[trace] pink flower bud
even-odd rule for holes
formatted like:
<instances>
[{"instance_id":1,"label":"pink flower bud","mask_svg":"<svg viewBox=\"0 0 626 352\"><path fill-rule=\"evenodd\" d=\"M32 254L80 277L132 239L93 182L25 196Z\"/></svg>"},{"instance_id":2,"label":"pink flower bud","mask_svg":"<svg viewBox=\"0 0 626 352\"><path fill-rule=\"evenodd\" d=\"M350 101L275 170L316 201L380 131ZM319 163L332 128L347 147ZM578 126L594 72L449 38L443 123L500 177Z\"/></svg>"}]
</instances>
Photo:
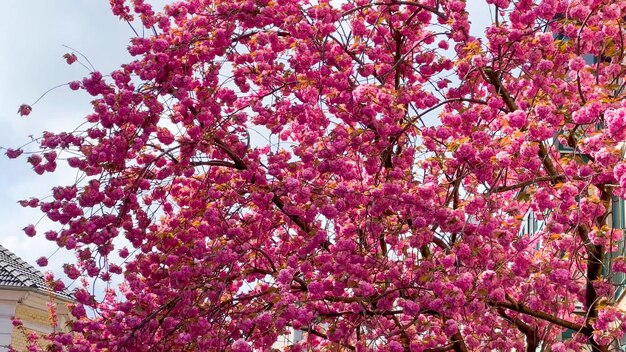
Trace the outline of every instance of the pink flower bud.
<instances>
[{"instance_id":1,"label":"pink flower bud","mask_svg":"<svg viewBox=\"0 0 626 352\"><path fill-rule=\"evenodd\" d=\"M69 82L69 84L68 84L70 89L76 91L74 90L78 90L80 87L80 82L76 81L71 81L73 82Z\"/></svg>"},{"instance_id":2,"label":"pink flower bud","mask_svg":"<svg viewBox=\"0 0 626 352\"><path fill-rule=\"evenodd\" d=\"M5 153L9 159L14 159L20 156L23 152L23 150L21 149L10 149L9 147Z\"/></svg>"},{"instance_id":3,"label":"pink flower bud","mask_svg":"<svg viewBox=\"0 0 626 352\"><path fill-rule=\"evenodd\" d=\"M43 256L38 259L37 260L36 262L39 266L44 267L48 265L48 259L44 256Z\"/></svg>"},{"instance_id":4,"label":"pink flower bud","mask_svg":"<svg viewBox=\"0 0 626 352\"><path fill-rule=\"evenodd\" d=\"M36 235L36 231L35 226L31 224L24 228L23 229L23 230L27 236L32 237L33 237Z\"/></svg>"},{"instance_id":5,"label":"pink flower bud","mask_svg":"<svg viewBox=\"0 0 626 352\"><path fill-rule=\"evenodd\" d=\"M32 109L32 108L30 105L26 104L21 104L18 110L18 114L19 114L22 116L27 116L31 113Z\"/></svg>"},{"instance_id":6,"label":"pink flower bud","mask_svg":"<svg viewBox=\"0 0 626 352\"><path fill-rule=\"evenodd\" d=\"M77 57L75 54L71 53L67 53L63 55L63 57L66 61L66 63L70 65L77 61Z\"/></svg>"}]
</instances>

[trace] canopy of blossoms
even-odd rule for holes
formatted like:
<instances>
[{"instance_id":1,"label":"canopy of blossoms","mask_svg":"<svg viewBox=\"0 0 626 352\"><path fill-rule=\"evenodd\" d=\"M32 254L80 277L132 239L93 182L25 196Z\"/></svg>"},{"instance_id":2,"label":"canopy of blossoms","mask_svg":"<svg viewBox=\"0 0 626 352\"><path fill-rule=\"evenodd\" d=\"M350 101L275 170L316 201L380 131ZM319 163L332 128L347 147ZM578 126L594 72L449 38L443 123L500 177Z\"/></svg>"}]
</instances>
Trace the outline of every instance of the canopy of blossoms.
<instances>
[{"instance_id":1,"label":"canopy of blossoms","mask_svg":"<svg viewBox=\"0 0 626 352\"><path fill-rule=\"evenodd\" d=\"M302 0L184 0L156 9L142 0L110 0L113 13L124 21L140 20L147 35L133 38L127 50L135 59L111 73L94 72L69 87L93 95L93 113L73 132L43 134L37 150L8 149L7 156L26 158L36 173L54 172L60 162L81 172L82 181L53 188L51 198L25 200L22 205L39 208L49 219L63 226L58 232L28 226L25 233L44 237L78 254L78 264L64 266L68 277L108 281L117 276L124 281L97 300L88 280L75 291L73 334L54 333L47 337L53 351L268 351L279 337L300 329L304 337L284 348L290 351L535 351L539 346L554 351L581 350L607 351L618 345L626 327L626 316L618 306L621 274L626 270L621 244L623 233L612 225L620 209L611 205L625 196L626 172L622 146L626 136L626 104L624 96L626 2L615 0L491 0L479 5L457 0L306 1ZM492 19L482 39L470 35L469 11L479 11ZM519 230L528 217L542 224L526 235ZM24 104L18 112L35 116L38 111ZM65 58L69 64L81 59L70 53Z\"/></svg>"}]
</instances>

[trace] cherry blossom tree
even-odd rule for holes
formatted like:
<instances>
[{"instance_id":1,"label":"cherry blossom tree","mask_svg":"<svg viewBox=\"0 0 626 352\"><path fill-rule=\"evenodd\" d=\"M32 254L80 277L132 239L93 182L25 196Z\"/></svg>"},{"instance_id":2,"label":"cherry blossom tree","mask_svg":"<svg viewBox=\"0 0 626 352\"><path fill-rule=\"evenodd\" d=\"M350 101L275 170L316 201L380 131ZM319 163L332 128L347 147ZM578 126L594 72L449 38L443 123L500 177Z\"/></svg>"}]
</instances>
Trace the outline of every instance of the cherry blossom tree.
<instances>
[{"instance_id":1,"label":"cherry blossom tree","mask_svg":"<svg viewBox=\"0 0 626 352\"><path fill-rule=\"evenodd\" d=\"M38 208L63 228L45 233L45 238L77 253L78 263L64 266L67 277L106 281L120 277L123 283L106 291L104 299L96 298L88 280L74 292L72 334L55 333L47 338L53 350L168 351L268 351L280 336L299 329L304 337L283 348L290 351L563 351L587 349L607 351L617 347L626 327L626 314L617 306L626 262L622 252L622 231L612 225L620 210L611 205L625 196L626 172L622 146L626 136L626 105L624 97L626 3L618 0L490 0L475 9L460 0L358 0L341 2L288 0L188 0L175 2L158 11L142 0L111 0L112 12L124 21L140 20L147 34L133 38L127 50L135 59L106 76L98 71L68 86L93 95L93 113L73 132L43 134L37 150L8 149L7 156L27 158L36 173L54 172L60 162L82 173L81 182L55 187L50 199L28 199L22 205ZM482 38L470 36L469 10L493 18ZM527 234L520 230L526 218L537 218L541 226ZM36 118L37 110L23 104L19 113ZM28 226L25 234L36 236L38 227ZM68 53L68 64L82 59Z\"/></svg>"}]
</instances>

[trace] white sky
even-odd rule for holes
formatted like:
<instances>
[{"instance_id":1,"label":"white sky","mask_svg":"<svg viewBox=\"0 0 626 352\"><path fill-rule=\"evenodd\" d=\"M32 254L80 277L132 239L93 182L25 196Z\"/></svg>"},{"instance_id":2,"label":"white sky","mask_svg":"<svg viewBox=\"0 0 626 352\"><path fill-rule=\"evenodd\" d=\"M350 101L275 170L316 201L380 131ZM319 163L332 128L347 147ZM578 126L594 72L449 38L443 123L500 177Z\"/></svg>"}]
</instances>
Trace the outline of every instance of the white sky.
<instances>
[{"instance_id":1,"label":"white sky","mask_svg":"<svg viewBox=\"0 0 626 352\"><path fill-rule=\"evenodd\" d=\"M57 131L70 130L82 122L84 116L91 112L90 97L84 92L73 92L67 87L61 87L49 93L33 107L32 113L26 118L19 117L15 112L22 103L32 103L43 93L52 87L84 77L89 72L77 63L68 67L62 56L70 50L62 46L67 45L86 55L96 68L105 75L130 59L125 50L129 39L133 34L129 26L112 15L109 9L109 2L105 0L80 1L76 0L21 0L6 2L0 12L0 45L3 53L0 58L0 147L18 147L30 141L28 135L39 136L43 130ZM39 176L34 173L24 159L9 160L2 154L0 161L0 244L32 264L41 256L50 256L57 247L43 238L43 233L51 225L43 221L38 227L38 237L26 238L21 229L31 223L36 223L42 215L36 210L24 209L17 204L18 200L34 196L42 198L50 194L50 188L56 185L73 183L74 175L70 172L61 172ZM58 252L50 260L50 265L45 269L60 273L62 263L73 261L67 252ZM471 18L478 28L483 28L491 15L486 11L473 11ZM483 6L477 6L478 0L470 0L470 6L475 10ZM159 0L160 5L168 1Z\"/></svg>"}]
</instances>

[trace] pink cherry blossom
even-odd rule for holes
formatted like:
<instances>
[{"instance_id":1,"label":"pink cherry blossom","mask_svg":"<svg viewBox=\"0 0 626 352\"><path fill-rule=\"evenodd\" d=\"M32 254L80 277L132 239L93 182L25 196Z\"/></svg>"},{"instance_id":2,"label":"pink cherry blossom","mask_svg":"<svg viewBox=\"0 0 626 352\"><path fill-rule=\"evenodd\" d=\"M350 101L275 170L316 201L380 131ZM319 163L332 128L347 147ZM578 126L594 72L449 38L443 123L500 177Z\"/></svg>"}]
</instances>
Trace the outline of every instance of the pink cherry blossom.
<instances>
[{"instance_id":1,"label":"pink cherry blossom","mask_svg":"<svg viewBox=\"0 0 626 352\"><path fill-rule=\"evenodd\" d=\"M28 225L28 226L23 229L23 230L27 236L32 237L36 235L36 230L34 225Z\"/></svg>"},{"instance_id":2,"label":"pink cherry blossom","mask_svg":"<svg viewBox=\"0 0 626 352\"><path fill-rule=\"evenodd\" d=\"M21 148L5 148L7 157L25 160L38 175L67 166L79 174L52 188L49 195L20 201L19 205L40 209L46 221L36 223L46 239L75 254L77 261L63 265L63 274L74 281L71 333L53 332L43 339L52 349L74 351L119 350L267 351L285 336L302 336L302 340L286 342L286 350L423 351L531 351L547 346L555 351L607 350L624 337L626 317L616 296L619 273L626 271L619 245L624 232L616 228L626 192L626 167L623 144L626 139L626 92L620 87L624 66L623 7L618 2L489 0L477 7L464 1L386 2L365 1L177 1L159 9L142 0L111 0L112 13L124 21L137 21L150 30L129 42L131 60L112 72L96 72L67 84L71 90L84 90L92 96L92 109L79 128L64 132L48 132ZM469 20L487 10L498 15L484 28ZM45 281L55 291L65 285L49 273ZM64 55L68 65L78 60L76 54ZM32 109L24 104L18 112L25 117ZM573 338L563 339L566 330L577 331ZM34 237L34 224L23 229ZM92 287L108 287L98 295Z\"/></svg>"},{"instance_id":3,"label":"pink cherry blossom","mask_svg":"<svg viewBox=\"0 0 626 352\"><path fill-rule=\"evenodd\" d=\"M626 109L621 108L619 109L608 109L605 113L605 118L610 136L618 140L624 140L626 137Z\"/></svg>"},{"instance_id":4,"label":"pink cherry blossom","mask_svg":"<svg viewBox=\"0 0 626 352\"><path fill-rule=\"evenodd\" d=\"M44 267L48 265L48 259L45 257L40 257L36 262L40 267Z\"/></svg>"},{"instance_id":5,"label":"pink cherry blossom","mask_svg":"<svg viewBox=\"0 0 626 352\"><path fill-rule=\"evenodd\" d=\"M79 89L80 87L80 82L76 81L71 81L73 82L69 82L69 84L68 84L71 90L75 90L74 91Z\"/></svg>"},{"instance_id":6,"label":"pink cherry blossom","mask_svg":"<svg viewBox=\"0 0 626 352\"><path fill-rule=\"evenodd\" d=\"M8 158L13 159L14 159L20 156L23 152L23 150L21 149L12 149L10 148L6 150L5 154L6 154Z\"/></svg>"},{"instance_id":7,"label":"pink cherry blossom","mask_svg":"<svg viewBox=\"0 0 626 352\"><path fill-rule=\"evenodd\" d=\"M63 55L63 58L66 60L67 64L71 65L72 64L77 61L78 58L77 57L74 53L67 53Z\"/></svg>"},{"instance_id":8,"label":"pink cherry blossom","mask_svg":"<svg viewBox=\"0 0 626 352\"><path fill-rule=\"evenodd\" d=\"M32 109L32 108L30 105L26 104L21 104L18 110L18 114L19 114L24 117L29 115L31 113Z\"/></svg>"}]
</instances>

